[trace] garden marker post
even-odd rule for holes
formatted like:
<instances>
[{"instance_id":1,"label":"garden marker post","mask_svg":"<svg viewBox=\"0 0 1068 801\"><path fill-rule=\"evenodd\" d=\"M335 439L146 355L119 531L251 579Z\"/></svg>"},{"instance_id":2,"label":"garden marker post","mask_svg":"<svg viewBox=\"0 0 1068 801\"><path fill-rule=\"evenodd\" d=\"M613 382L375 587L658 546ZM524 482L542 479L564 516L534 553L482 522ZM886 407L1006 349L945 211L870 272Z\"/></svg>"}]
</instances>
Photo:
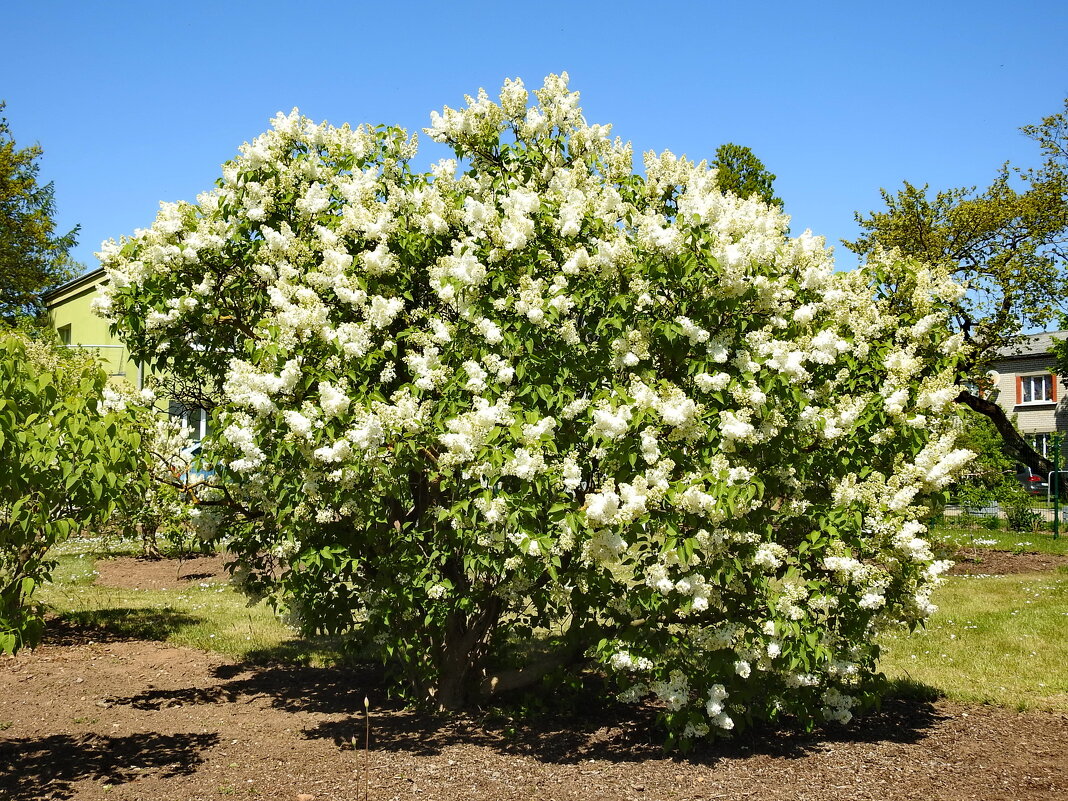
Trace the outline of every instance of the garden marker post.
<instances>
[{"instance_id":1,"label":"garden marker post","mask_svg":"<svg viewBox=\"0 0 1068 801\"><path fill-rule=\"evenodd\" d=\"M1062 439L1060 434L1054 434L1052 438L1053 452L1053 465L1054 469L1051 477L1050 488L1053 494L1053 540L1059 539L1059 530L1060 490L1059 486L1060 480L1059 476L1060 472L1060 459L1062 443Z\"/></svg>"}]
</instances>

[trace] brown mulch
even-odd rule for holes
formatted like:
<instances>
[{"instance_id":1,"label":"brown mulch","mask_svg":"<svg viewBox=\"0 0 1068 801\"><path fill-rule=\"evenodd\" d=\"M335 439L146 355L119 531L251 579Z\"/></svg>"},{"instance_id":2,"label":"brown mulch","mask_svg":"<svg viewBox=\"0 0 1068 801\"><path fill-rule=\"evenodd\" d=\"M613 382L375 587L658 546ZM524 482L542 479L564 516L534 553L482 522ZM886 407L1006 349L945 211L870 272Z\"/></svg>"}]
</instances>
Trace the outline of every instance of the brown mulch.
<instances>
[{"instance_id":1,"label":"brown mulch","mask_svg":"<svg viewBox=\"0 0 1068 801\"><path fill-rule=\"evenodd\" d=\"M1068 715L899 698L850 725L812 734L764 731L706 745L687 755L664 753L649 710L579 702L575 711L543 712L521 721L486 714L446 718L407 711L387 694L380 676L373 670L238 664L216 654L128 638L55 620L38 650L0 659L0 800L68 799L146 801L247 798L313 801L362 798L364 775L368 799L575 800L736 799L790 801L945 799L1068 799ZM227 579L220 557L185 562L120 559L98 562L101 583L149 588ZM363 698L371 702L371 751L351 747L353 737L363 742ZM1036 569L1026 555L998 554L1019 571ZM981 572L994 572L989 560Z\"/></svg>"},{"instance_id":2,"label":"brown mulch","mask_svg":"<svg viewBox=\"0 0 1068 801\"><path fill-rule=\"evenodd\" d=\"M224 565L229 558L224 555L193 557L185 560L165 559L150 559L142 557L121 557L97 560L96 567L99 574L96 583L106 586L141 589L178 589L201 582L229 582L230 576ZM1051 571L1068 564L1068 556L1039 553L1016 553L977 548L959 550L952 557L955 563L949 574L975 574L1001 575Z\"/></svg>"},{"instance_id":3,"label":"brown mulch","mask_svg":"<svg viewBox=\"0 0 1068 801\"><path fill-rule=\"evenodd\" d=\"M182 560L172 559L151 559L143 557L122 557L99 559L96 563L97 577L95 583L105 586L136 589L180 589L203 582L224 583L230 581L230 575L224 566L227 558L222 555L194 557Z\"/></svg>"},{"instance_id":4,"label":"brown mulch","mask_svg":"<svg viewBox=\"0 0 1068 801\"><path fill-rule=\"evenodd\" d=\"M225 565L229 557L221 555L195 557L179 561L174 559L149 559L142 557L121 557L97 560L96 567L99 574L96 583L107 586L140 589L178 589L201 582L228 582L230 577ZM952 557L955 562L950 575L1003 575L1052 571L1068 564L1068 556L1039 553L1016 553L978 548L958 550Z\"/></svg>"},{"instance_id":5,"label":"brown mulch","mask_svg":"<svg viewBox=\"0 0 1068 801\"><path fill-rule=\"evenodd\" d=\"M975 548L961 550L954 554L955 566L948 572L952 575L1004 575L1052 571L1068 564L1068 556L1039 553L1018 553Z\"/></svg>"},{"instance_id":6,"label":"brown mulch","mask_svg":"<svg viewBox=\"0 0 1068 801\"><path fill-rule=\"evenodd\" d=\"M218 655L154 642L126 640L56 622L42 648L0 660L0 800L65 799L151 801L232 797L274 799L357 799L364 753L350 744L364 735L363 697L371 701L371 747L365 768L370 799L575 799L793 799L1068 799L1067 715L894 698L883 709L849 725L810 735L795 732L748 734L683 755L663 753L648 713L612 705L541 714L523 722L484 716L446 718L409 712L389 699L375 671L236 664Z\"/></svg>"}]
</instances>

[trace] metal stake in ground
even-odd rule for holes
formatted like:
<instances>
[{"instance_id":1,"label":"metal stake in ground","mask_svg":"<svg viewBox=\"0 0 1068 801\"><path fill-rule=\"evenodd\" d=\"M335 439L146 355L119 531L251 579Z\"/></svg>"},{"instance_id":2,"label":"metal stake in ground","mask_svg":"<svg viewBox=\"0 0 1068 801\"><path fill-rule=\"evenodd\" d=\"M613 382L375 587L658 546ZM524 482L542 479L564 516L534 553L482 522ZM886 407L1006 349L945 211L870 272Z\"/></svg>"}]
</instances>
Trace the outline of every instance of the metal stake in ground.
<instances>
[{"instance_id":1,"label":"metal stake in ground","mask_svg":"<svg viewBox=\"0 0 1068 801\"><path fill-rule=\"evenodd\" d=\"M1062 438L1059 433L1055 433L1051 436L1053 455L1053 471L1050 477L1050 486L1053 496L1053 540L1059 539L1060 481L1060 458L1061 454Z\"/></svg>"}]
</instances>

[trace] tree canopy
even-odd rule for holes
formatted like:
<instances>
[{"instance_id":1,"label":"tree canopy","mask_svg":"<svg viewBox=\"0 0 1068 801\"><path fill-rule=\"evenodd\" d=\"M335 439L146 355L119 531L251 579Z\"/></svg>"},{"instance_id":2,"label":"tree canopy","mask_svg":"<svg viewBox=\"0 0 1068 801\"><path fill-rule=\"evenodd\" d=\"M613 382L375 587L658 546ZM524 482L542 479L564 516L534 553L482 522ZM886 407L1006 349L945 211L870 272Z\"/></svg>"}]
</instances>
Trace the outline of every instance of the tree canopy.
<instances>
[{"instance_id":1,"label":"tree canopy","mask_svg":"<svg viewBox=\"0 0 1068 801\"><path fill-rule=\"evenodd\" d=\"M963 368L972 384L979 383L993 361L1017 344L1026 330L1045 329L1058 321L1068 299L1065 260L1068 237L1068 168L1065 115L1059 112L1021 130L1039 145L1045 159L1039 167L1026 169L1003 165L988 188L953 188L932 194L927 185L918 186L906 181L897 193L881 190L886 209L855 216L864 233L856 241L843 243L851 250L866 257L881 250L895 250L930 264L941 265L969 289L954 305L950 326L962 335L971 352ZM989 417L1004 437L1006 446L1014 457L1044 473L1053 467L1023 440L999 406L963 385L958 401Z\"/></svg>"},{"instance_id":2,"label":"tree canopy","mask_svg":"<svg viewBox=\"0 0 1068 801\"><path fill-rule=\"evenodd\" d=\"M21 148L17 147L7 120L2 114L6 104L0 101L0 320L11 322L18 316L33 315L41 309L41 292L77 275L81 267L70 259L69 251L76 243L77 227L64 234L55 231L55 207L53 183L42 184L38 183L39 162L43 150L36 144Z\"/></svg>"},{"instance_id":3,"label":"tree canopy","mask_svg":"<svg viewBox=\"0 0 1068 801\"><path fill-rule=\"evenodd\" d=\"M726 142L717 148L715 156L711 166L717 170L716 179L719 189L724 192L731 192L743 199L747 199L755 195L764 202L779 208L783 208L783 201L775 195L772 184L777 176L769 172L763 163L748 147Z\"/></svg>"}]
</instances>

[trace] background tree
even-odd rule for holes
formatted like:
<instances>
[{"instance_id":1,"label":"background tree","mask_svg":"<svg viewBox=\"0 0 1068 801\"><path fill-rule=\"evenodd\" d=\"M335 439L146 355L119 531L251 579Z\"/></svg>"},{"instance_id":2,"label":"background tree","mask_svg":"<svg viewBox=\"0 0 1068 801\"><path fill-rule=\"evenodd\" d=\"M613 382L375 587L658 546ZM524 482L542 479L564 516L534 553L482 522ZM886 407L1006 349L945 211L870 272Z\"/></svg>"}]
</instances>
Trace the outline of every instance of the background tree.
<instances>
[{"instance_id":1,"label":"background tree","mask_svg":"<svg viewBox=\"0 0 1068 801\"><path fill-rule=\"evenodd\" d=\"M41 311L40 293L77 275L82 267L70 259L69 251L76 243L77 226L66 234L56 234L54 220L55 208L53 183L38 184L39 158L43 152L39 145L18 148L11 134L7 120L2 114L6 104L0 101L0 319L11 323L17 316L34 315Z\"/></svg>"},{"instance_id":2,"label":"background tree","mask_svg":"<svg viewBox=\"0 0 1068 801\"><path fill-rule=\"evenodd\" d=\"M908 182L896 193L880 190L887 209L855 217L865 233L854 242L843 242L850 250L865 256L880 250L896 250L927 263L943 266L970 290L956 302L950 323L972 349L964 366L965 377L957 401L988 417L998 430L1010 456L1044 474L1053 468L1050 462L1034 450L1019 433L999 405L974 390L997 356L1020 342L1023 331L1046 328L1057 321L1068 297L1064 268L1065 248L1068 237L1068 185L1065 113L1059 113L1021 130L1038 143L1046 158L1041 167L1026 170L1003 165L988 189L954 188L931 195L927 185L920 187Z\"/></svg>"},{"instance_id":3,"label":"background tree","mask_svg":"<svg viewBox=\"0 0 1068 801\"><path fill-rule=\"evenodd\" d=\"M1068 97L1064 103L1064 111L1044 118L1039 125L1024 126L1024 132L1037 141L1045 154L1051 169L1055 168L1059 170L1063 184L1068 182L1064 177L1068 169ZM1068 345L1063 340L1052 343L1052 350L1057 360L1055 371L1060 376L1068 376ZM1062 241L1057 253L1062 263L1068 258L1068 250ZM1068 329L1068 316L1062 312L1059 316L1060 329Z\"/></svg>"},{"instance_id":4,"label":"background tree","mask_svg":"<svg viewBox=\"0 0 1068 801\"><path fill-rule=\"evenodd\" d=\"M733 193L744 200L755 194L766 203L782 209L783 201L774 195L773 183L777 175L769 172L761 160L748 147L727 143L718 147L711 166L717 170L716 182L721 191Z\"/></svg>"},{"instance_id":5,"label":"background tree","mask_svg":"<svg viewBox=\"0 0 1068 801\"><path fill-rule=\"evenodd\" d=\"M1014 471L1014 460L1006 454L1004 439L989 417L973 413L967 409L961 409L963 427L957 444L971 451L977 455L967 469L973 480L985 486L995 486L1004 483L1005 473Z\"/></svg>"}]
</instances>

